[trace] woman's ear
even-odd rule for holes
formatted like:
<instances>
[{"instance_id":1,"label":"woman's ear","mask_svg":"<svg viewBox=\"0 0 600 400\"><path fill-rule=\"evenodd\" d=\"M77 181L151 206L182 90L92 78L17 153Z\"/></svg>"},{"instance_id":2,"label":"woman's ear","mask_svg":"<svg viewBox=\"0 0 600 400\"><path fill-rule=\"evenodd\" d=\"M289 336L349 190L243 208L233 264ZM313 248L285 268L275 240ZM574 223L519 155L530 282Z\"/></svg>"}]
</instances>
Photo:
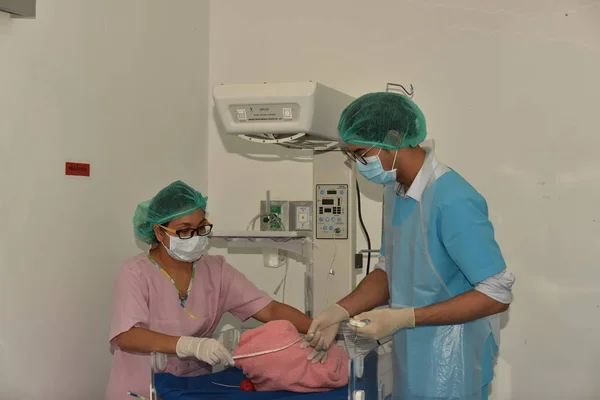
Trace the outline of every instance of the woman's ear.
<instances>
[{"instance_id":1,"label":"woman's ear","mask_svg":"<svg viewBox=\"0 0 600 400\"><path fill-rule=\"evenodd\" d=\"M156 237L159 242L163 242L163 236L164 232L163 231L159 226L160 225L154 225L153 229Z\"/></svg>"}]
</instances>

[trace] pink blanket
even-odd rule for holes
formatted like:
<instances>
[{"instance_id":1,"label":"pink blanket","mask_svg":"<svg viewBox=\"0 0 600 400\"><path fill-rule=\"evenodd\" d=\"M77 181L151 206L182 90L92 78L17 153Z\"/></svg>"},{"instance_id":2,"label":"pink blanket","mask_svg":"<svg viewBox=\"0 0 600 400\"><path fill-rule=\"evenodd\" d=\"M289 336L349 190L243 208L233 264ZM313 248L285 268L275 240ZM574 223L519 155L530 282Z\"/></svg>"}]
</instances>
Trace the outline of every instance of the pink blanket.
<instances>
[{"instance_id":1,"label":"pink blanket","mask_svg":"<svg viewBox=\"0 0 600 400\"><path fill-rule=\"evenodd\" d=\"M279 320L269 322L258 328L244 332L236 349L233 354L236 364L253 383L257 391L273 391L282 390L296 392L319 392L326 391L341 387L348 383L348 369L349 358L345 350L338 346L332 346L328 353L327 359L324 364L318 363L314 364L307 360L307 356L312 352L312 348L301 349L301 337L295 327L288 321ZM255 355L247 357L239 357L264 352L268 354Z\"/></svg>"}]
</instances>

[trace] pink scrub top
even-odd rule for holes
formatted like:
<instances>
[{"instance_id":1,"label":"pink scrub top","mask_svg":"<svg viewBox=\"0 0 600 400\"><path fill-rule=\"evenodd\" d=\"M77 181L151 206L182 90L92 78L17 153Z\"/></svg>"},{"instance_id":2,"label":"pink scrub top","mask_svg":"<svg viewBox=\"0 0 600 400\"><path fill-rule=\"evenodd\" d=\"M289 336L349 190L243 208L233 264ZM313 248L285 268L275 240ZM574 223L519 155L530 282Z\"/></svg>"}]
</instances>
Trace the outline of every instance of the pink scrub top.
<instances>
[{"instance_id":1,"label":"pink scrub top","mask_svg":"<svg viewBox=\"0 0 600 400\"><path fill-rule=\"evenodd\" d=\"M126 261L122 266L116 281L114 306L109 340L114 353L106 396L106 400L129 400L134 398L126 394L129 391L149 398L150 374L150 355L128 353L118 348L115 337L133 327L139 327L174 336L211 337L223 314L229 312L243 321L251 317L269 304L272 300L266 293L260 290L240 272L226 262L222 256L203 256L196 264L195 276L185 306L198 320L189 316L181 306L177 290L167 277L148 259L147 254L141 254ZM166 372L179 376L196 376L212 372L210 366L194 358L179 359L174 355L169 355Z\"/></svg>"}]
</instances>

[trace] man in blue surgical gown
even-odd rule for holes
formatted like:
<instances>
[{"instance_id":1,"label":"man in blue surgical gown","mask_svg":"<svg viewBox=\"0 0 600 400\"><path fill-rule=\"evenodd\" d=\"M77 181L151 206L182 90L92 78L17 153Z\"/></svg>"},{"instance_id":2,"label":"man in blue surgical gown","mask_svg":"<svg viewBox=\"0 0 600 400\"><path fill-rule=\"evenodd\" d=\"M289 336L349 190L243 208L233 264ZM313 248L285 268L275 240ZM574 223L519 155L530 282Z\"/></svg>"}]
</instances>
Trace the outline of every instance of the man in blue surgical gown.
<instances>
[{"instance_id":1,"label":"man in blue surgical gown","mask_svg":"<svg viewBox=\"0 0 600 400\"><path fill-rule=\"evenodd\" d=\"M437 160L432 142L423 142L426 136L425 118L416 104L406 96L394 93L371 93L358 98L345 109L340 119L338 130L347 147L346 154L356 162L357 171L368 180L384 185L384 223L380 262L352 293L317 316L310 327L305 344L315 348L309 357L314 361L323 361L342 322L351 317L368 322L367 326L355 328L359 335L377 339L393 334L394 356L394 378L393 398L405 400L437 399L484 400L488 398L488 386L493 377L493 365L499 346L499 313L506 311L512 299L513 274L507 271L504 259L495 238L485 199L460 175Z\"/></svg>"}]
</instances>

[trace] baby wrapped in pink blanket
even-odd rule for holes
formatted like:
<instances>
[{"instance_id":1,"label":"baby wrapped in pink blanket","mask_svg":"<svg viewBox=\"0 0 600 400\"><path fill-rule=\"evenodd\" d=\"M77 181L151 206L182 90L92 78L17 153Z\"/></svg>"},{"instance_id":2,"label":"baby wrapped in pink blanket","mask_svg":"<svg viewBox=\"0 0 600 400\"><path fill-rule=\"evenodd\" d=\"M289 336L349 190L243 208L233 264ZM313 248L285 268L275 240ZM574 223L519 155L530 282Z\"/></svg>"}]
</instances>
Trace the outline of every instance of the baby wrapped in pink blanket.
<instances>
[{"instance_id":1,"label":"baby wrapped in pink blanket","mask_svg":"<svg viewBox=\"0 0 600 400\"><path fill-rule=\"evenodd\" d=\"M253 383L257 391L275 391L280 390L298 392L322 392L345 386L348 382L348 369L349 357L343 348L335 345L330 348L327 359L323 364L310 362L306 357L314 350L310 347L303 349L301 337L295 327L288 321L279 320L269 322L258 328L244 332L241 336L240 341L233 354L236 364ZM265 354L249 356L250 355L264 352Z\"/></svg>"}]
</instances>

